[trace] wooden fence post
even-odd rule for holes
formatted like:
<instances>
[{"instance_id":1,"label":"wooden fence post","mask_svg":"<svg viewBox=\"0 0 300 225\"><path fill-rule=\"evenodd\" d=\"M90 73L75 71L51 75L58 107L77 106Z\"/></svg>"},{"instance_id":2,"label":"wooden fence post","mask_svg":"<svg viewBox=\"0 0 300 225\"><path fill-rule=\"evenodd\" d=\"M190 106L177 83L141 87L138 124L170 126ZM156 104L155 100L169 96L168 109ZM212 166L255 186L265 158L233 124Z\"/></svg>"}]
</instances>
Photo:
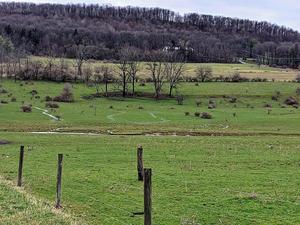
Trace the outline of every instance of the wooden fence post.
<instances>
[{"instance_id":1,"label":"wooden fence post","mask_svg":"<svg viewBox=\"0 0 300 225\"><path fill-rule=\"evenodd\" d=\"M20 153L19 164L18 173L18 177L17 186L20 187L22 186L22 175L23 169L24 153L24 146L21 146L20 149Z\"/></svg>"},{"instance_id":2,"label":"wooden fence post","mask_svg":"<svg viewBox=\"0 0 300 225\"><path fill-rule=\"evenodd\" d=\"M55 208L59 209L60 207L61 209L61 201L62 185L62 170L63 158L63 154L58 154L58 163L57 174L57 178L56 195L56 204Z\"/></svg>"},{"instance_id":3,"label":"wooden fence post","mask_svg":"<svg viewBox=\"0 0 300 225\"><path fill-rule=\"evenodd\" d=\"M151 225L152 223L152 170L150 169L144 169L144 225Z\"/></svg>"},{"instance_id":4,"label":"wooden fence post","mask_svg":"<svg viewBox=\"0 0 300 225\"><path fill-rule=\"evenodd\" d=\"M144 178L143 172L144 174L143 167L143 150L142 146L138 146L137 151L137 167L138 177L138 181L143 181L143 176Z\"/></svg>"}]
</instances>

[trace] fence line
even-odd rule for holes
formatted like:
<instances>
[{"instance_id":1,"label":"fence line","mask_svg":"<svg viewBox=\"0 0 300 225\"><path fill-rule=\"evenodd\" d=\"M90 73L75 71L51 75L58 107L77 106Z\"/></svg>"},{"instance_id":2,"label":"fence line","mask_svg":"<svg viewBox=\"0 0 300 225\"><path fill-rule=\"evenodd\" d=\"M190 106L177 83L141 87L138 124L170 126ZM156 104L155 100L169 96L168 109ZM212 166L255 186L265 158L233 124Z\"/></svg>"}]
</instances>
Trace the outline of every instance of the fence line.
<instances>
[{"instance_id":1,"label":"fence line","mask_svg":"<svg viewBox=\"0 0 300 225\"><path fill-rule=\"evenodd\" d=\"M100 177L108 178L111 183L117 185L121 185L123 188L130 190L132 189L138 192L132 194L140 193L135 197L137 198L141 197L144 189L144 210L143 210L144 218L144 225L152 225L152 217L156 218L160 216L155 212L160 212L156 206L152 207L152 198L170 198L170 195L161 194L156 192L152 193L152 170L150 169L143 169L143 165L145 161L147 166L152 163L177 163L180 170L179 172L187 191L186 185L189 183L198 184L194 182L186 181L184 174L185 162L190 163L190 167L192 167L192 162L199 162L203 163L204 161L173 159L167 158L164 160L161 159L157 160L148 160L143 158L141 152L138 152L137 156L137 160L121 160L119 162L115 161L109 164L116 165L122 163L130 164L130 169L134 170L133 164L137 164L139 179L140 181L143 174L144 185L143 189L142 184L132 180L128 181L113 180L111 176L105 174L101 174ZM132 212L122 206L123 204L132 206L132 208L139 209L143 209L143 204L138 202L132 198L126 198L119 195L126 195L127 190L117 194L113 192L107 191L103 192L107 194L114 199L114 205L107 202L100 202L104 206L116 211L121 212L122 216L119 217L131 216L135 213L141 213L139 212ZM62 184L62 163L63 155L59 153L58 157L57 178L57 190L56 194L57 198L56 204L56 208L60 208ZM111 216L107 214L100 212L107 217L104 221L111 219L123 225L129 225L117 217ZM167 178L165 177L154 177L158 180L161 182L171 183L169 182L178 183L178 179ZM160 206L160 210L162 209L167 209L172 205L170 202L164 207ZM23 164L22 150L20 156L20 161L19 165ZM129 184L126 182L136 182L137 186L132 185L134 184ZM179 216L177 216L172 216L172 218L183 218ZM124 170L124 168L119 167L113 169L120 169ZM23 177L19 175L23 172L21 171L18 176L22 178ZM183 197L192 197L190 196L180 196ZM141 174L141 168L144 171ZM129 155L131 159L134 158L130 155ZM140 146L137 150L141 150ZM23 166L19 166L19 172L21 167ZM189 195L193 194L189 191ZM142 187L136 187L140 185Z\"/></svg>"}]
</instances>

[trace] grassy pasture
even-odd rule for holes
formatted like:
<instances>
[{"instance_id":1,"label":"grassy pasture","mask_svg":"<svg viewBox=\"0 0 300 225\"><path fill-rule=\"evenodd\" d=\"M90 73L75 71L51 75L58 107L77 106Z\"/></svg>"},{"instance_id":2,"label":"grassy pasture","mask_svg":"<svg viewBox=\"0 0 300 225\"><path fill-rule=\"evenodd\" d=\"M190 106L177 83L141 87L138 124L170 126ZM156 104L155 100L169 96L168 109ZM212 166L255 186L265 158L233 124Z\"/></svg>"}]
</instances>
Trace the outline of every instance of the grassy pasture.
<instances>
[{"instance_id":1,"label":"grassy pasture","mask_svg":"<svg viewBox=\"0 0 300 225\"><path fill-rule=\"evenodd\" d=\"M60 224L64 225L66 224L70 224L72 220L63 217L52 212L51 211L51 205L49 204L35 202L32 198L29 200L25 194L21 192L21 193L11 188L11 184L6 184L0 183L0 224L10 225L33 224L43 224L47 225L56 224Z\"/></svg>"},{"instance_id":2,"label":"grassy pasture","mask_svg":"<svg viewBox=\"0 0 300 225\"><path fill-rule=\"evenodd\" d=\"M45 109L45 103L43 99L48 95L52 96L59 95L64 84L41 82L20 86L20 82L2 81L3 86L17 98L17 102L9 102L9 104L0 104L0 130L5 131L47 131L58 128L70 131L90 131L107 134L109 132L119 133L168 132L201 132L244 133L279 133L290 134L299 133L300 119L300 111L290 107L282 108L283 101L289 96L296 96L295 91L300 85L296 83L285 83L281 82L269 83L204 83L197 86L192 83L182 83L179 89L185 97L184 105L177 105L175 98L158 101L142 98L129 98L125 99L119 98L84 100L80 97L96 92L93 88L89 88L82 84L74 84L75 103L59 103L60 107L50 114L61 116L62 121L54 121L34 107ZM194 112L209 112L214 116L212 120L199 119L194 116ZM24 113L19 109L23 102L33 105L33 113ZM138 87L138 91L152 92L152 85L147 83L146 87ZM208 109L208 99L213 99L217 104L217 109ZM272 101L271 97L279 90L281 94L279 101ZM37 90L40 99L31 98L30 90ZM234 96L238 99L236 103L229 103L225 96ZM0 100L11 101L7 94L0 94ZM264 106L266 103L272 104L270 115ZM195 103L196 99L200 99L202 103L198 108ZM184 116L185 112L190 112L190 116ZM232 116L235 112L236 117Z\"/></svg>"},{"instance_id":3,"label":"grassy pasture","mask_svg":"<svg viewBox=\"0 0 300 225\"><path fill-rule=\"evenodd\" d=\"M88 224L142 224L142 216L131 217L131 212L142 212L143 206L142 183L136 181L135 145L143 144L145 151L145 166L153 168L153 197L154 223L167 225L186 224L213 224L299 224L300 220L299 195L299 162L300 158L299 149L300 143L298 137L284 137L276 138L272 136L264 137L172 137L100 136L94 137L88 136L56 135L50 136L42 135L7 133L1 133L1 137L13 141L12 145L0 147L1 155L0 173L7 179L15 181L18 150L20 143L32 146L34 150L26 151L24 169L25 189L39 198L46 199L54 204L55 194L56 160L57 154L63 152L65 156L63 187L63 205L65 209L72 210L77 217Z\"/></svg>"},{"instance_id":4,"label":"grassy pasture","mask_svg":"<svg viewBox=\"0 0 300 225\"><path fill-rule=\"evenodd\" d=\"M251 63L243 64L232 64L210 63L189 63L185 65L184 76L194 77L196 73L197 68L200 66L210 66L213 70L213 76L219 76L221 75L226 76L230 76L235 72L239 72L243 76L251 79L259 77L261 78L265 78L269 80L286 81L295 80L296 76L299 72L298 70L290 69L272 68L274 67L264 66L265 65L260 66ZM84 64L84 67L89 67L91 68L105 64L116 68L116 64L109 62L90 60ZM147 71L147 66L145 62L142 62L140 66L139 77L144 78L149 77L149 71ZM30 57L34 60L37 60L41 62L46 63L48 59L44 57L39 57L33 56L35 57ZM75 63L74 59L65 59L69 67L74 67L76 63ZM52 59L55 63L59 63L59 59Z\"/></svg>"},{"instance_id":5,"label":"grassy pasture","mask_svg":"<svg viewBox=\"0 0 300 225\"><path fill-rule=\"evenodd\" d=\"M2 80L1 84L9 93L4 94L0 94L0 100L8 101L8 104L0 104L0 140L7 140L13 143L8 145L0 145L0 175L10 182L15 183L17 175L18 151L21 144L26 146L24 170L24 184L25 192L54 206L57 153L64 153L65 158L63 173L63 212L70 213L81 224L100 224L107 225L142 224L142 216L132 217L132 212L141 212L143 208L143 194L142 183L137 181L136 166L136 146L142 143L144 150L145 166L153 168L153 196L154 224L164 225L209 224L300 224L299 180L300 142L299 138L300 115L299 110L291 107L282 108L283 101L290 96L296 97L295 91L300 85L296 83L281 82L267 83L204 83L197 86L192 83L182 83L178 91L185 96L184 105L177 105L176 99L155 100L147 98L118 98L83 100L82 96L92 94L95 90L82 84L74 84L75 103L59 103L60 108L50 114L62 116L62 121L55 121L34 107L45 109L44 97L58 95L64 84L43 82L24 83ZM18 224L19 216L29 216L30 224L70 224L71 222L52 213L47 208L40 213L33 213L36 207L6 185L0 184L0 224ZM29 132L52 130L79 132L93 132L101 135L35 134ZM213 117L212 121L194 117L194 112L210 112ZM33 105L33 112L24 114L20 109L22 102ZM136 91L150 93L153 87L147 83L145 87L138 86ZM214 99L217 109L207 109L209 99ZM282 94L277 102L270 99L277 90ZM224 96L237 96L237 103L231 103ZM31 98L31 90L36 90L40 99ZM267 102L272 105L270 115L264 106ZM16 96L17 102L10 101L9 92ZM150 135L106 135L111 133L118 134L142 134L147 133ZM170 135L157 137L155 134L164 132ZM195 103L197 98L203 102L198 108ZM19 213L18 205L27 212ZM9 211L5 205L9 205L13 210ZM185 112L190 112L190 116L185 116ZM9 212L9 220L4 219ZM32 150L28 151L26 147L30 146Z\"/></svg>"}]
</instances>

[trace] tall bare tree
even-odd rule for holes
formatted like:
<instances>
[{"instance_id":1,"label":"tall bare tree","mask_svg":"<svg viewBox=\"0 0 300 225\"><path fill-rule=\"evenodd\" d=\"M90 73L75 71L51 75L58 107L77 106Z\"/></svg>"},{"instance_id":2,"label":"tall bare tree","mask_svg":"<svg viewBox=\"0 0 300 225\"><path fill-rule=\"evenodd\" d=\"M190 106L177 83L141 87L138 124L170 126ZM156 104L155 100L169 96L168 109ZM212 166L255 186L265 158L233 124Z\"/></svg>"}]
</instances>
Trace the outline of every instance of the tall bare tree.
<instances>
[{"instance_id":1,"label":"tall bare tree","mask_svg":"<svg viewBox=\"0 0 300 225\"><path fill-rule=\"evenodd\" d=\"M63 83L64 82L67 80L68 68L68 64L65 59L64 57L61 57L59 60L60 63L59 66L60 79Z\"/></svg>"},{"instance_id":2,"label":"tall bare tree","mask_svg":"<svg viewBox=\"0 0 300 225\"><path fill-rule=\"evenodd\" d=\"M83 65L85 61L86 61L88 57L87 58L86 47L84 45L80 44L79 43L76 47L76 63L77 73L75 73L75 75L74 79L76 83L78 78L81 79L82 77L83 69Z\"/></svg>"},{"instance_id":3,"label":"tall bare tree","mask_svg":"<svg viewBox=\"0 0 300 225\"><path fill-rule=\"evenodd\" d=\"M159 98L161 94L162 90L165 80L166 77L164 59L164 53L160 51L158 52L154 52L150 54L150 62L147 63L147 68L150 72L151 77L154 85L155 94L155 98Z\"/></svg>"},{"instance_id":4,"label":"tall bare tree","mask_svg":"<svg viewBox=\"0 0 300 225\"><path fill-rule=\"evenodd\" d=\"M55 79L53 77L55 69L55 59L52 57L47 57L46 62L46 66L44 68L45 79L47 80L51 80Z\"/></svg>"},{"instance_id":5,"label":"tall bare tree","mask_svg":"<svg viewBox=\"0 0 300 225\"><path fill-rule=\"evenodd\" d=\"M130 75L130 61L128 57L129 57L130 53L129 51L130 51L128 47L124 48L123 48L120 53L120 58L118 66L118 74L121 82L122 94L123 97L126 97L128 88L128 84L130 80L131 76Z\"/></svg>"},{"instance_id":6,"label":"tall bare tree","mask_svg":"<svg viewBox=\"0 0 300 225\"><path fill-rule=\"evenodd\" d=\"M135 83L137 78L137 74L140 68L139 59L139 54L138 49L131 47L130 48L128 47L126 51L127 57L129 61L128 72L131 80L132 88L132 93L134 96L135 92Z\"/></svg>"},{"instance_id":7,"label":"tall bare tree","mask_svg":"<svg viewBox=\"0 0 300 225\"><path fill-rule=\"evenodd\" d=\"M174 52L166 54L166 62L164 63L165 67L165 72L166 80L168 81L169 85L169 96L172 97L172 92L174 88L176 88L179 82L182 78L185 63L182 59L182 57L178 56L176 52Z\"/></svg>"}]
</instances>

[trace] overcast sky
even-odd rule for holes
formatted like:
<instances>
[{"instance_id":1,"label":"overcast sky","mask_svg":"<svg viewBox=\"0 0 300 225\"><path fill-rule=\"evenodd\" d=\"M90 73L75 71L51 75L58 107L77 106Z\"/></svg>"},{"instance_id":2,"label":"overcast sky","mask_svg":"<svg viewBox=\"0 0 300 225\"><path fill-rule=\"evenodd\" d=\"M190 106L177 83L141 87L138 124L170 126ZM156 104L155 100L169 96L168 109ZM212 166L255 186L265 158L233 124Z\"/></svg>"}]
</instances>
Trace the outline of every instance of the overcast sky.
<instances>
[{"instance_id":1,"label":"overcast sky","mask_svg":"<svg viewBox=\"0 0 300 225\"><path fill-rule=\"evenodd\" d=\"M219 15L242 18L267 21L296 29L300 32L300 4L299 0L226 0L97 0L25 0L13 0L16 1L28 1L36 3L43 3L47 2L52 3L84 3L89 4L93 3L102 4L110 4L120 6L124 6L131 5L136 6L157 7L171 9L177 12L183 13L192 12L196 12L202 14L206 14Z\"/></svg>"}]
</instances>

